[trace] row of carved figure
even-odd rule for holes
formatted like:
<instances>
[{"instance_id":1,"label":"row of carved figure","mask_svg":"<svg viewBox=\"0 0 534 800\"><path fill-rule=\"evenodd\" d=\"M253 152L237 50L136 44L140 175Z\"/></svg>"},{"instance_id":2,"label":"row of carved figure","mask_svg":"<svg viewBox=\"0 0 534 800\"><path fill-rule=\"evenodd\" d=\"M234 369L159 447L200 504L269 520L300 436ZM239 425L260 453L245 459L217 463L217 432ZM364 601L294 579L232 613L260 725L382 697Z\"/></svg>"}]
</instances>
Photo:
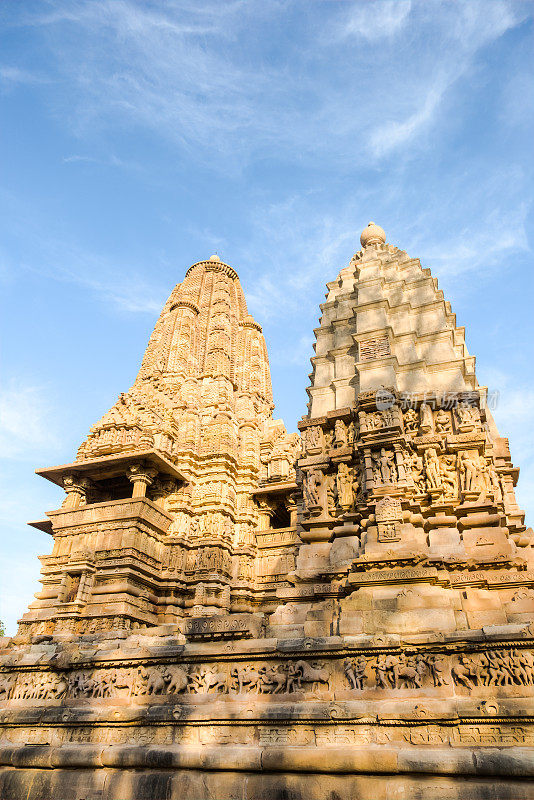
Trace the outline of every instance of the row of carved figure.
<instances>
[{"instance_id":1,"label":"row of carved figure","mask_svg":"<svg viewBox=\"0 0 534 800\"><path fill-rule=\"evenodd\" d=\"M0 700L17 699L47 700L66 697L105 698L120 696L127 697L152 695L236 693L283 694L330 688L335 672L320 664L298 659L275 665L220 665L192 667L185 665L171 665L109 668L73 671L69 673L36 672L0 675ZM406 688L420 690L424 685L438 687L454 684L469 690L477 686L534 686L534 654L527 650L513 649L486 651L478 654L456 656L449 672L448 656L440 653L421 653L410 655L393 653L376 656L359 655L345 658L343 665L346 686L354 691L372 688L395 690Z\"/></svg>"},{"instance_id":2,"label":"row of carved figure","mask_svg":"<svg viewBox=\"0 0 534 800\"><path fill-rule=\"evenodd\" d=\"M173 665L153 666L141 666L134 669L122 668L99 669L90 671L80 670L72 672L67 676L59 676L54 673L28 673L17 676L0 676L0 700L13 699L56 699L68 696L75 697L102 698L118 696L162 695L182 693L238 693L247 692L279 694L301 691L308 686L315 690L322 684L329 689L330 676L326 668L301 660L285 664L235 667L227 670L223 667L200 667L192 671L186 666Z\"/></svg>"},{"instance_id":3,"label":"row of carved figure","mask_svg":"<svg viewBox=\"0 0 534 800\"><path fill-rule=\"evenodd\" d=\"M425 450L422 456L413 450L409 457L409 465L411 469L411 478L417 491L423 493L434 490L441 490L445 497L455 497L460 489L466 492L476 492L488 494L492 494L497 502L502 502L502 490L499 478L492 460L487 458L475 451L463 451L457 454L439 454L436 448L429 447Z\"/></svg>"},{"instance_id":4,"label":"row of carved figure","mask_svg":"<svg viewBox=\"0 0 534 800\"><path fill-rule=\"evenodd\" d=\"M499 476L492 461L476 451L463 451L457 454L441 453L434 447L429 447L421 454L414 449L404 453L400 450L394 451L383 448L371 454L372 481L375 487L392 485L401 482L413 487L419 494L436 493L446 498L456 498L459 491L492 495L496 502L502 502L502 491ZM309 511L321 507L321 485L325 483L328 514L335 515L339 508L346 510L362 500L364 484L362 464L351 466L343 462L338 465L336 473L325 475L318 467L306 470L303 477L303 494L305 511Z\"/></svg>"},{"instance_id":5,"label":"row of carved figure","mask_svg":"<svg viewBox=\"0 0 534 800\"><path fill-rule=\"evenodd\" d=\"M352 445L359 434L364 435L386 429L395 427L413 435L443 434L456 432L463 433L481 429L480 411L477 407L467 402L456 402L451 405L451 409L439 408L434 411L429 403L422 403L417 411L413 406L406 409L403 414L398 406L389 407L382 410L367 412L359 412L359 425L353 421L347 424L341 419L336 420L334 428L324 428L319 425L312 425L302 430L302 450L304 454L328 451Z\"/></svg>"},{"instance_id":6,"label":"row of carved figure","mask_svg":"<svg viewBox=\"0 0 534 800\"><path fill-rule=\"evenodd\" d=\"M338 418L333 429L324 429L318 425L313 425L302 430L302 452L315 454L320 451L333 449L344 448L353 444L355 437L356 429L354 421L348 424Z\"/></svg>"},{"instance_id":7,"label":"row of carved figure","mask_svg":"<svg viewBox=\"0 0 534 800\"><path fill-rule=\"evenodd\" d=\"M436 687L449 685L447 661L446 657L439 653L407 655L402 654L389 654L369 659L364 655L344 660L344 671L351 689L364 689L369 677L369 666L375 674L375 686L382 689L421 688L426 678ZM453 665L450 673L456 685L471 689L477 686L522 686L534 684L534 656L530 651L520 650L495 650L478 654L474 656L461 655Z\"/></svg>"},{"instance_id":8,"label":"row of carved figure","mask_svg":"<svg viewBox=\"0 0 534 800\"><path fill-rule=\"evenodd\" d=\"M529 685L534 683L534 658L531 652L523 650L496 650L498 651L484 652L473 656L461 655L457 664L452 667L452 674L456 683L471 689L477 686L500 686Z\"/></svg>"},{"instance_id":9,"label":"row of carved figure","mask_svg":"<svg viewBox=\"0 0 534 800\"><path fill-rule=\"evenodd\" d=\"M447 671L445 658L442 654L416 655L410 658L404 655L388 654L377 658L369 659L364 655L353 658L347 658L344 662L344 671L351 689L364 689L368 678L368 666L370 665L375 674L375 683L377 688L387 689L412 688L422 688L423 680L427 675L431 677L434 686L441 686L449 683L445 676Z\"/></svg>"}]
</instances>

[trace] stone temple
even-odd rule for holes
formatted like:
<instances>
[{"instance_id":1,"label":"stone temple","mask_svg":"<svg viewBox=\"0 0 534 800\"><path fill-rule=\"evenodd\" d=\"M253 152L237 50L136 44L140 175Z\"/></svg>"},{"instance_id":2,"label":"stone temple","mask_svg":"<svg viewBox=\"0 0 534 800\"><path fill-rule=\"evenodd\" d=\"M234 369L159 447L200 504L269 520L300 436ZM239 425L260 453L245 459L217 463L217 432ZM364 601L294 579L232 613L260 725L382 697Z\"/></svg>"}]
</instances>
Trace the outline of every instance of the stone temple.
<instances>
[{"instance_id":1,"label":"stone temple","mask_svg":"<svg viewBox=\"0 0 534 800\"><path fill-rule=\"evenodd\" d=\"M0 799L5 800L402 800L523 800L534 797L534 538L514 497L519 470L512 464L507 440L498 433L461 328L430 270L387 241L383 230L371 222L361 235L361 249L328 285L312 360L307 411L293 434L274 418L267 349L260 325L250 316L236 271L215 256L193 265L172 292L156 324L134 384L92 428L70 464L37 470L66 491L63 505L32 524L53 538L42 558L41 589L22 618L17 636L0 641Z\"/></svg>"}]
</instances>

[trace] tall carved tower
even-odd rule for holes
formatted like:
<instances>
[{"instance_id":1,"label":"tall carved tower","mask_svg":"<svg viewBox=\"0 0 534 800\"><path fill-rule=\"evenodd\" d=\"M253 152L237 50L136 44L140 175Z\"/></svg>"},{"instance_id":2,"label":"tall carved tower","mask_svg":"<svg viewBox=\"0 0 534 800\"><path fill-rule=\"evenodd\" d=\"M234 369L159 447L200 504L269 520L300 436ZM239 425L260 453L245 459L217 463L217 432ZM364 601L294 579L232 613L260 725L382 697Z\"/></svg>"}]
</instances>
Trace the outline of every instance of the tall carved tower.
<instances>
[{"instance_id":1,"label":"tall carved tower","mask_svg":"<svg viewBox=\"0 0 534 800\"><path fill-rule=\"evenodd\" d=\"M299 423L300 437L273 418L268 361L261 329L248 314L236 273L216 257L194 265L171 295L157 323L134 385L91 430L72 464L38 471L67 490L64 505L33 525L53 535L53 554L42 558L42 590L21 623L18 637L0 643L0 797L4 800L82 800L170 800L181 797L256 800L371 800L534 800L534 536L514 498L518 472L512 463L507 440L499 435L456 318L428 269L386 240L385 232L371 222L361 235L361 248L327 287L311 368L308 411Z\"/></svg>"},{"instance_id":2,"label":"tall carved tower","mask_svg":"<svg viewBox=\"0 0 534 800\"><path fill-rule=\"evenodd\" d=\"M49 513L49 520L35 523L55 535L52 554L43 558L43 590L22 621L20 633L78 633L170 623L184 616L251 610L258 506L252 497L260 478L260 449L268 463L273 444L269 436L273 403L267 352L261 328L248 313L238 274L215 255L193 265L172 292L156 324L134 384L92 429L71 464L42 470L38 473L63 486L67 494L61 509ZM292 453L285 452L287 475Z\"/></svg>"}]
</instances>

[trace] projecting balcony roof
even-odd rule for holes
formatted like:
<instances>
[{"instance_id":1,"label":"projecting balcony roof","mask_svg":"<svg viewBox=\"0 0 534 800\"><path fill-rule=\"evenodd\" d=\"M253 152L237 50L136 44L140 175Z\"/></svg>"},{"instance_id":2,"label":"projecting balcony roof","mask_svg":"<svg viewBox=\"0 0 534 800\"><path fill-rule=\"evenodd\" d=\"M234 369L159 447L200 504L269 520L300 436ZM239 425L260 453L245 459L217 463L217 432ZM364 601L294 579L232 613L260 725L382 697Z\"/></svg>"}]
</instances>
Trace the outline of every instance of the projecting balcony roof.
<instances>
[{"instance_id":1,"label":"projecting balcony roof","mask_svg":"<svg viewBox=\"0 0 534 800\"><path fill-rule=\"evenodd\" d=\"M168 475L183 482L187 482L187 480L174 464L156 450L143 450L86 460L35 470L37 474L62 487L64 475L73 474L97 480L102 480L122 475L126 472L127 467L138 462L147 462L153 465L160 473Z\"/></svg>"}]
</instances>

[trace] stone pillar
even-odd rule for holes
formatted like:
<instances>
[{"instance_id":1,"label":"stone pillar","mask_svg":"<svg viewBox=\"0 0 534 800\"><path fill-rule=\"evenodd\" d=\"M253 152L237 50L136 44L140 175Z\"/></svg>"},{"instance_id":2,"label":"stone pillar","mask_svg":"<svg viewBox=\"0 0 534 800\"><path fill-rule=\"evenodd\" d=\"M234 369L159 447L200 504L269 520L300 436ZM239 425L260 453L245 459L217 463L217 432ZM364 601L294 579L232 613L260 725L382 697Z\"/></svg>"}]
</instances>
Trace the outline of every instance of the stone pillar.
<instances>
[{"instance_id":1,"label":"stone pillar","mask_svg":"<svg viewBox=\"0 0 534 800\"><path fill-rule=\"evenodd\" d=\"M141 463L129 466L127 473L128 478L133 485L133 492L132 496L134 499L146 497L147 487L152 484L157 474L157 470L152 467L148 467Z\"/></svg>"},{"instance_id":2,"label":"stone pillar","mask_svg":"<svg viewBox=\"0 0 534 800\"><path fill-rule=\"evenodd\" d=\"M271 519L274 514L274 510L267 501L258 498L257 502L259 510L258 527L259 530L265 530L270 529L271 525Z\"/></svg>"},{"instance_id":3,"label":"stone pillar","mask_svg":"<svg viewBox=\"0 0 534 800\"><path fill-rule=\"evenodd\" d=\"M80 478L76 473L63 476L63 487L67 495L62 507L66 509L74 509L86 504L87 499L87 493L90 483L87 479Z\"/></svg>"},{"instance_id":4,"label":"stone pillar","mask_svg":"<svg viewBox=\"0 0 534 800\"><path fill-rule=\"evenodd\" d=\"M293 493L285 499L285 505L286 509L289 513L290 517L290 526L295 528L297 524L298 508L297 502L298 500L298 495L295 493Z\"/></svg>"}]
</instances>

